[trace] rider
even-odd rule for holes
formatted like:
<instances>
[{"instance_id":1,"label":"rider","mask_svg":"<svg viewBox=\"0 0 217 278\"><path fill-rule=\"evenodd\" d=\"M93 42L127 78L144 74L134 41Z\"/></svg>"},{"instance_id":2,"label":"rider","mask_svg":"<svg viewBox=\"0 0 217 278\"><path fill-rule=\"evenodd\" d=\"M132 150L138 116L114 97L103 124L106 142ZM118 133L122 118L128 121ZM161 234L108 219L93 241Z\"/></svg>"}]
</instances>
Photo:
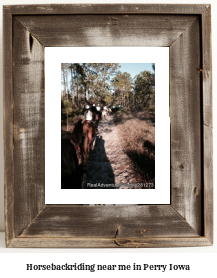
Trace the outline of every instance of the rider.
<instances>
[{"instance_id":1,"label":"rider","mask_svg":"<svg viewBox=\"0 0 217 278\"><path fill-rule=\"evenodd\" d=\"M94 122L96 130L97 132L97 130L99 119L98 111L97 110L95 104L92 104L91 110L92 114L92 121Z\"/></svg>"},{"instance_id":2,"label":"rider","mask_svg":"<svg viewBox=\"0 0 217 278\"><path fill-rule=\"evenodd\" d=\"M98 117L97 118L96 125L98 126L99 121L100 121L102 116L102 112L100 111L101 109L99 105L99 103L96 107L96 113Z\"/></svg>"},{"instance_id":3,"label":"rider","mask_svg":"<svg viewBox=\"0 0 217 278\"><path fill-rule=\"evenodd\" d=\"M97 111L100 111L101 109L99 105L99 103L96 108Z\"/></svg>"},{"instance_id":4,"label":"rider","mask_svg":"<svg viewBox=\"0 0 217 278\"><path fill-rule=\"evenodd\" d=\"M85 107L84 117L85 115L85 121L89 121L87 120L92 121L92 112L90 111L90 107L91 106L87 105Z\"/></svg>"}]
</instances>

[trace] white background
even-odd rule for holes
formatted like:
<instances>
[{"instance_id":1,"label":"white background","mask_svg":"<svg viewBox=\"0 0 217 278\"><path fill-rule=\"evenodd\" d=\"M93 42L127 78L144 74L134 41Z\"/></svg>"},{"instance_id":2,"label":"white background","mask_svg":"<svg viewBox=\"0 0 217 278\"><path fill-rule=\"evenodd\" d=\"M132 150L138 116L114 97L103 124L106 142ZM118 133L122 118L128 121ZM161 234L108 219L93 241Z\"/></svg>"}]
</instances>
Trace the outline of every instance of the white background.
<instances>
[{"instance_id":1,"label":"white background","mask_svg":"<svg viewBox=\"0 0 217 278\"><path fill-rule=\"evenodd\" d=\"M147 272L140 274L133 273L136 277L168 277L194 277L208 277L212 278L217 276L216 264L217 250L216 242L213 247L185 248L141 249L51 249L6 249L4 242L4 193L3 142L3 113L0 113L0 132L1 136L0 147L0 221L0 229L3 233L0 233L0 272L3 277L10 277L10 275L26 277L46 277L54 276L53 271L51 274L38 272L33 273L25 272L25 263L36 263L40 260L41 263L48 263L55 262L49 253L54 253L53 255L58 261L63 260L68 263L81 261L81 255L83 262L88 263L88 259L94 259L98 264L101 260L106 264L112 263L114 260L120 264L124 261L124 264L144 261L153 264L175 263L180 264L191 264L192 268L189 273L185 272L157 273L152 274ZM217 81L215 77L217 70L217 40L216 36L217 32L217 2L214 0L179 1L159 0L155 1L151 0L145 1L141 1L137 0L136 3L183 4L212 4L212 32L213 36L212 40L213 58L213 99L214 107L213 111L214 129L214 142L216 138L217 103L216 92ZM1 5L24 4L41 4L50 3L52 1L47 1L9 0L0 1ZM107 0L106 2L93 0L78 0L74 1L70 0L64 0L64 3L131 3L134 1L111 1ZM3 111L2 67L2 62L0 65L0 111ZM215 169L216 149L214 144L214 197L216 202L216 173ZM214 226L215 240L217 235L216 230L217 216L216 204L215 206L215 219ZM68 275L61 273L61 277L79 277L69 271ZM1 57L2 57L2 40L0 44ZM52 0L53 3L59 3L62 1ZM2 22L2 14L0 14L0 22ZM1 38L2 39L2 28L0 28ZM126 271L121 275L126 277ZM56 276L60 277L60 273L57 272ZM111 276L111 273L107 272L107 275ZM132 273L129 275L132 277Z\"/></svg>"},{"instance_id":2,"label":"white background","mask_svg":"<svg viewBox=\"0 0 217 278\"><path fill-rule=\"evenodd\" d=\"M169 106L169 47L158 47L154 48L146 47L80 47L76 48L66 47L46 47L45 50L45 151L45 203L48 204L170 204L170 129ZM61 89L61 63L72 63L78 63L140 63L155 63L155 147L155 189L151 190L124 190L106 189L100 190L82 189L77 189L61 190L61 131L60 133L61 119L60 95ZM70 58L73 52L77 54L71 62ZM55 146L55 162L53 159L53 146ZM49 100L52 96L52 106L49 105ZM133 55L129 54L136 53Z\"/></svg>"}]
</instances>

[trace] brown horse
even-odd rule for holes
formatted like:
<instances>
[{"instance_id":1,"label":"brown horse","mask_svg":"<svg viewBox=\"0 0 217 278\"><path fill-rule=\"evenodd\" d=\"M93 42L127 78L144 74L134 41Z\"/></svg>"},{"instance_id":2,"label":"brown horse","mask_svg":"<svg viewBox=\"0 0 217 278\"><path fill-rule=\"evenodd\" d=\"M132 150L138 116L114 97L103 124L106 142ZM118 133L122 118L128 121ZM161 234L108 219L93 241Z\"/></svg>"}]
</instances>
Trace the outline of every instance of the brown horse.
<instances>
[{"instance_id":1,"label":"brown horse","mask_svg":"<svg viewBox=\"0 0 217 278\"><path fill-rule=\"evenodd\" d=\"M83 171L82 166L82 162L80 152L80 146L82 141L83 135L83 129L82 120L79 120L75 126L73 132L61 131L61 189L77 189L81 188L82 174Z\"/></svg>"},{"instance_id":2,"label":"brown horse","mask_svg":"<svg viewBox=\"0 0 217 278\"><path fill-rule=\"evenodd\" d=\"M87 161L89 154L91 146L95 132L96 132L95 127L92 121L87 121L86 119L83 124L83 136L81 144L81 149L83 157L83 164L85 165Z\"/></svg>"},{"instance_id":3,"label":"brown horse","mask_svg":"<svg viewBox=\"0 0 217 278\"><path fill-rule=\"evenodd\" d=\"M85 121L83 122L81 118L76 124L72 133L67 131L61 131L61 189L77 189L81 188L83 174L85 169L83 168L86 164L95 132L94 124L90 121Z\"/></svg>"}]
</instances>

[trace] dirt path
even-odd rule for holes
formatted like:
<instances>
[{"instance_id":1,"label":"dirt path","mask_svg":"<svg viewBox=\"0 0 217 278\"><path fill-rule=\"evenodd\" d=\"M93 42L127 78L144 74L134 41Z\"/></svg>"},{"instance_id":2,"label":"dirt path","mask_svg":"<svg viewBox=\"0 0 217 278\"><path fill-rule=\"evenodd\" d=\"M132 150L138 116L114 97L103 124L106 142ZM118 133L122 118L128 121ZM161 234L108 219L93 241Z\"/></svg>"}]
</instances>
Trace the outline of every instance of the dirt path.
<instances>
[{"instance_id":1,"label":"dirt path","mask_svg":"<svg viewBox=\"0 0 217 278\"><path fill-rule=\"evenodd\" d=\"M99 133L96 137L95 145L94 150L90 154L87 165L86 183L83 188L125 188L138 188L137 183L141 182L141 179L138 175L133 167L133 163L129 158L124 152L122 148L122 144L119 137L118 132L118 125L114 125L113 116L108 116L106 119L101 121L98 129Z\"/></svg>"}]
</instances>

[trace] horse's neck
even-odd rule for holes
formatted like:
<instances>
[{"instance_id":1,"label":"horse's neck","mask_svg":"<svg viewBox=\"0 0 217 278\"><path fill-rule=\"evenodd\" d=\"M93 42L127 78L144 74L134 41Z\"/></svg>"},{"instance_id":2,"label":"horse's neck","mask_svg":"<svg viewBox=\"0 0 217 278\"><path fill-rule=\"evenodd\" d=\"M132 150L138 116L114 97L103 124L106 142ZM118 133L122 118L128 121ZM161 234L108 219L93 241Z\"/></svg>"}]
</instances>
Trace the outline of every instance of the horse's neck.
<instances>
[{"instance_id":1,"label":"horse's neck","mask_svg":"<svg viewBox=\"0 0 217 278\"><path fill-rule=\"evenodd\" d=\"M90 123L89 121L85 121L83 125L83 135L86 135L87 132L89 127Z\"/></svg>"},{"instance_id":2,"label":"horse's neck","mask_svg":"<svg viewBox=\"0 0 217 278\"><path fill-rule=\"evenodd\" d=\"M83 125L80 120L76 125L72 133L72 139L74 142L74 143L79 145L81 143L83 132Z\"/></svg>"}]
</instances>

